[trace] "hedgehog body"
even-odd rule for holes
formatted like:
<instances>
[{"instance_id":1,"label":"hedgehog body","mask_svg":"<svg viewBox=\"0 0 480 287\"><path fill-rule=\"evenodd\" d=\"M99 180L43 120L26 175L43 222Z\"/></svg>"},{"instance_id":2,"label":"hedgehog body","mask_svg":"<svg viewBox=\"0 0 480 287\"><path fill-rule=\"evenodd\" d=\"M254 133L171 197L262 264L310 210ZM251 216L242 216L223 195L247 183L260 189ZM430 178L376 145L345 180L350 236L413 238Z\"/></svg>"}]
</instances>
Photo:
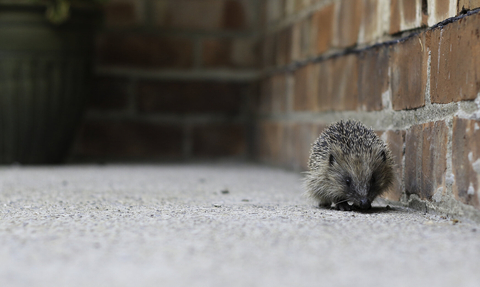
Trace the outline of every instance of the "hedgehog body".
<instances>
[{"instance_id":1,"label":"hedgehog body","mask_svg":"<svg viewBox=\"0 0 480 287\"><path fill-rule=\"evenodd\" d=\"M369 209L373 200L391 187L394 178L393 169L394 164L391 153L383 141L371 130L358 121L349 120L335 123L329 126L312 145L308 166L310 170L306 173L305 184L307 194L321 206L330 206L334 204L339 210L351 210L350 201L354 206L364 209Z\"/></svg>"}]
</instances>

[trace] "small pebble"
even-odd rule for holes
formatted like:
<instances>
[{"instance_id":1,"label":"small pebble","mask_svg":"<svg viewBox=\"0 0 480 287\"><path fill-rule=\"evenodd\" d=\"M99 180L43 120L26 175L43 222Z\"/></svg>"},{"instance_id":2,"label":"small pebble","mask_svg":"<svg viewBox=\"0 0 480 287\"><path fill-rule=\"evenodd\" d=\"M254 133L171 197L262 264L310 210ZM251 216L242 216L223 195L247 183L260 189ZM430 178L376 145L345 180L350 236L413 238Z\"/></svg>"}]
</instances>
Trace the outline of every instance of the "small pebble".
<instances>
[{"instance_id":1,"label":"small pebble","mask_svg":"<svg viewBox=\"0 0 480 287\"><path fill-rule=\"evenodd\" d=\"M452 219L451 221L453 225L454 223L454 225L460 222L458 219Z\"/></svg>"},{"instance_id":2,"label":"small pebble","mask_svg":"<svg viewBox=\"0 0 480 287\"><path fill-rule=\"evenodd\" d=\"M242 202L249 202L249 199L242 199Z\"/></svg>"},{"instance_id":3,"label":"small pebble","mask_svg":"<svg viewBox=\"0 0 480 287\"><path fill-rule=\"evenodd\" d=\"M221 204L213 204L214 207L221 207Z\"/></svg>"},{"instance_id":4,"label":"small pebble","mask_svg":"<svg viewBox=\"0 0 480 287\"><path fill-rule=\"evenodd\" d=\"M229 194L229 190L227 189L225 189L220 192L223 194Z\"/></svg>"}]
</instances>

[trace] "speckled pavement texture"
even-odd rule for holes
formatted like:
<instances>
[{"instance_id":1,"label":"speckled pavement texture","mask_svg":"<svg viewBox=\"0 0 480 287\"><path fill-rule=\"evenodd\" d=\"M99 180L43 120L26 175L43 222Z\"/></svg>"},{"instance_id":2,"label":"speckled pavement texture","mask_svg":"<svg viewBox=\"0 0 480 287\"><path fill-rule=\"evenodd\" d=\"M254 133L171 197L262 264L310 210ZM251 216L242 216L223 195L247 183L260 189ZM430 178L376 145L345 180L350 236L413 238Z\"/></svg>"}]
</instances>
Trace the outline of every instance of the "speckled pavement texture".
<instances>
[{"instance_id":1,"label":"speckled pavement texture","mask_svg":"<svg viewBox=\"0 0 480 287\"><path fill-rule=\"evenodd\" d=\"M376 207L368 213L346 212L316 208L303 197L300 174L262 166L222 163L224 164L67 166L61 167L4 167L0 169L0 286L480 286L480 229L475 224L412 211L398 207Z\"/></svg>"}]
</instances>

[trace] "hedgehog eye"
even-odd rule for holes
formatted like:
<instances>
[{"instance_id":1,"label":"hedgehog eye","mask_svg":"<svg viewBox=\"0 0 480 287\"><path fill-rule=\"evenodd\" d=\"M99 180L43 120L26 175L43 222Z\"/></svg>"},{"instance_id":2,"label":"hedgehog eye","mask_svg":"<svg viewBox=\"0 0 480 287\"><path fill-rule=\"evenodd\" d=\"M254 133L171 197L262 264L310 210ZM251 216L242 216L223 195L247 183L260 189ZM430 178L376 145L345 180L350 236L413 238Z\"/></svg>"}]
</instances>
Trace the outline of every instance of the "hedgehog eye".
<instances>
[{"instance_id":1,"label":"hedgehog eye","mask_svg":"<svg viewBox=\"0 0 480 287\"><path fill-rule=\"evenodd\" d=\"M345 179L345 184L346 182L347 186L350 186L351 184L351 177L350 179L349 177Z\"/></svg>"},{"instance_id":2,"label":"hedgehog eye","mask_svg":"<svg viewBox=\"0 0 480 287\"><path fill-rule=\"evenodd\" d=\"M384 162L386 162L386 160L387 160L385 151L382 151L381 154L381 156Z\"/></svg>"},{"instance_id":3,"label":"hedgehog eye","mask_svg":"<svg viewBox=\"0 0 480 287\"><path fill-rule=\"evenodd\" d=\"M330 166L333 166L333 164L335 160L332 154L330 154L329 157L329 162Z\"/></svg>"}]
</instances>

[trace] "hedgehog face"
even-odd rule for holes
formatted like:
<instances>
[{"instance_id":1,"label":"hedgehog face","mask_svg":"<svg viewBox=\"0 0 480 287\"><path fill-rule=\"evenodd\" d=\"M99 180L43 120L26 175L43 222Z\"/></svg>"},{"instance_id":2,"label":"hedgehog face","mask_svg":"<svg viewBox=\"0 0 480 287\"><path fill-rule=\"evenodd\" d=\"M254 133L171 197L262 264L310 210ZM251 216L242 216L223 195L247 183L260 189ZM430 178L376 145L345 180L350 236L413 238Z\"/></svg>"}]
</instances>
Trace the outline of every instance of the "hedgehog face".
<instances>
[{"instance_id":1,"label":"hedgehog face","mask_svg":"<svg viewBox=\"0 0 480 287\"><path fill-rule=\"evenodd\" d=\"M332 177L338 186L342 189L341 192L348 201L353 202L354 205L363 209L369 209L373 200L385 190L390 184L390 178L392 173L385 150L384 149L374 150L370 153L357 153L347 154L339 150L331 152L328 159L331 171L334 176Z\"/></svg>"}]
</instances>

